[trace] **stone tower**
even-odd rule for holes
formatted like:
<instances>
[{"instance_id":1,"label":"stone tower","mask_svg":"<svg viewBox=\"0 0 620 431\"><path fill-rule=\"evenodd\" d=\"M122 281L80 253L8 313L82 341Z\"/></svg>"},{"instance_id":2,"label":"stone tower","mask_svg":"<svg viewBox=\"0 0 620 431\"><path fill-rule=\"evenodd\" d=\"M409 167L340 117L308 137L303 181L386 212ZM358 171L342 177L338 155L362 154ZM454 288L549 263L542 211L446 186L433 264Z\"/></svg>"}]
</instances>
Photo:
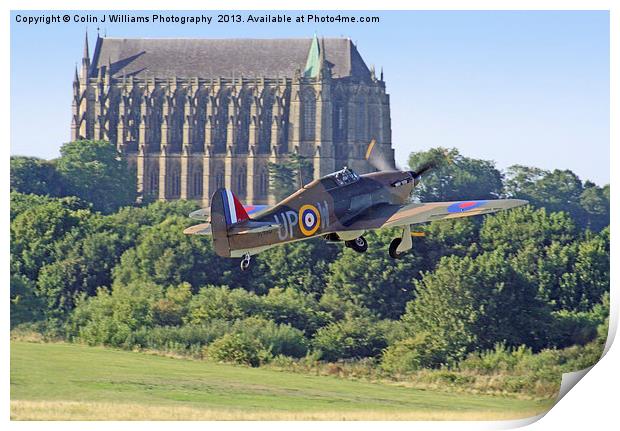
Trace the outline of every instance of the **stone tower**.
<instances>
[{"instance_id":1,"label":"stone tower","mask_svg":"<svg viewBox=\"0 0 620 431\"><path fill-rule=\"evenodd\" d=\"M91 62L86 35L80 75L76 67L73 85L72 139L102 139L114 144L136 172L139 194L163 200L186 199L198 200L208 207L211 195L218 187L228 187L246 204L274 204L274 197L270 195L268 164L284 161L295 152L313 161L314 177L318 178L346 165L361 173L373 171L364 158L368 142L374 138L389 160L394 158L391 142L390 106L383 79L367 67L353 43L347 38L309 39L145 39L97 38Z\"/></svg>"}]
</instances>

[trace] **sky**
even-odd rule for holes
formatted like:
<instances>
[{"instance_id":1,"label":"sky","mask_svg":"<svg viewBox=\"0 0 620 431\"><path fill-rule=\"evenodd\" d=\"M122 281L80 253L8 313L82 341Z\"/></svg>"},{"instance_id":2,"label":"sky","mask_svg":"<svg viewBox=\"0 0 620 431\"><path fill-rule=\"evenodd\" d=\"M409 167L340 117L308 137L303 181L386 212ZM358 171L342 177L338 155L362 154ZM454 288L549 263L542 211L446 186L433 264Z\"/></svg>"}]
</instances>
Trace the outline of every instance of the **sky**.
<instances>
[{"instance_id":1,"label":"sky","mask_svg":"<svg viewBox=\"0 0 620 431\"><path fill-rule=\"evenodd\" d=\"M380 17L380 23L283 23L141 24L80 23L28 24L16 22L16 15L39 16L66 12L12 11L11 16L11 154L36 156L48 159L59 156L60 146L70 138L72 81L75 65L80 64L85 31L89 31L91 56L97 31L110 37L184 37L207 38L248 37L258 38L311 37L315 33L327 37L350 37L369 66L374 64L378 73L382 66L391 103L392 139L398 164L405 166L410 153L439 146L458 149L465 156L494 161L500 170L518 164L548 169L571 169L584 180L588 179L600 185L609 183L610 168L609 79L609 14L605 11L347 11L346 15ZM217 15L215 11L191 12L161 11L164 16ZM333 16L338 13L323 11L316 14ZM283 12L294 17L303 12ZM153 12L141 11L135 13L149 16ZM101 16L103 11L95 11L92 15Z\"/></svg>"}]
</instances>

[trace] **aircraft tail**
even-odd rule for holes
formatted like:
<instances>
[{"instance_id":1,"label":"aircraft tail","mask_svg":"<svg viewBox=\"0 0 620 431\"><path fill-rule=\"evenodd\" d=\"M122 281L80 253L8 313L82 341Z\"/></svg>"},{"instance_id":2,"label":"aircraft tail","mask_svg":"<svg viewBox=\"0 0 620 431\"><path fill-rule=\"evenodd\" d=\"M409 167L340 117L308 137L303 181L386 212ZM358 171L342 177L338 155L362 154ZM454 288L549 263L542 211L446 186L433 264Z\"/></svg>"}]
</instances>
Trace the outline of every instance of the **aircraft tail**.
<instances>
[{"instance_id":1,"label":"aircraft tail","mask_svg":"<svg viewBox=\"0 0 620 431\"><path fill-rule=\"evenodd\" d=\"M231 191L220 187L213 195L211 201L211 227L215 251L219 256L226 257L230 257L230 246L228 236L228 230L233 225L249 218L248 214L241 203Z\"/></svg>"}]
</instances>

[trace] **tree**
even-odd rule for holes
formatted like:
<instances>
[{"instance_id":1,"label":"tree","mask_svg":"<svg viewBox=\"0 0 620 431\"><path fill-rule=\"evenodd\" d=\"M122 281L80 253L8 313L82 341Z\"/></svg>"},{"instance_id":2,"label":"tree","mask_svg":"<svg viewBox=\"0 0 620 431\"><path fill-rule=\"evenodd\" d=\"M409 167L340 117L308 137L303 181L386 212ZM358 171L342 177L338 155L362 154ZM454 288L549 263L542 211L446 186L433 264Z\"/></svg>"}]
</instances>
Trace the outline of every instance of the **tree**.
<instances>
[{"instance_id":1,"label":"tree","mask_svg":"<svg viewBox=\"0 0 620 431\"><path fill-rule=\"evenodd\" d=\"M372 357L380 354L381 350L386 347L386 341L383 335L378 329L374 321L367 319L355 318L353 319L347 319L332 323L320 329L315 335L313 342L313 347L321 353L321 359L329 361L335 361L339 359Z\"/></svg>"},{"instance_id":2,"label":"tree","mask_svg":"<svg viewBox=\"0 0 620 431\"><path fill-rule=\"evenodd\" d=\"M110 214L122 206L134 204L136 200L136 175L132 173L125 160L121 159L115 147L108 142L100 141L81 140L64 144L60 151L62 156L56 161L57 170L61 174L66 187L66 194L77 196L93 204L93 209Z\"/></svg>"},{"instance_id":3,"label":"tree","mask_svg":"<svg viewBox=\"0 0 620 431\"><path fill-rule=\"evenodd\" d=\"M395 260L389 257L387 251L389 243L397 234L391 231L370 232L367 236L369 247L366 253L361 254L347 248L343 252L340 258L331 264L327 284L326 293L334 295L344 301L349 301L360 307L367 308L381 318L397 318L403 313L406 302L414 297L413 280L418 273L422 259L415 254L409 255L405 259Z\"/></svg>"},{"instance_id":4,"label":"tree","mask_svg":"<svg viewBox=\"0 0 620 431\"><path fill-rule=\"evenodd\" d=\"M580 204L582 208L586 213L586 227L598 232L610 223L610 188L609 184L603 187L599 187L587 180L584 184L584 189L580 196Z\"/></svg>"},{"instance_id":5,"label":"tree","mask_svg":"<svg viewBox=\"0 0 620 431\"><path fill-rule=\"evenodd\" d=\"M56 170L52 162L46 161L35 157L11 156L10 161L10 184L11 190L26 194L30 194L56 196L62 196L63 188L62 179Z\"/></svg>"},{"instance_id":6,"label":"tree","mask_svg":"<svg viewBox=\"0 0 620 431\"><path fill-rule=\"evenodd\" d=\"M28 208L14 218L11 224L11 243L12 271L18 272L32 280L37 280L41 268L55 260L54 250L55 244L74 229L82 229L92 214L85 203L76 198L62 198L51 200L42 204Z\"/></svg>"},{"instance_id":7,"label":"tree","mask_svg":"<svg viewBox=\"0 0 620 431\"><path fill-rule=\"evenodd\" d=\"M473 199L493 199L498 197L502 190L502 174L494 167L494 163L490 161L469 158L461 155L456 148L448 150L439 147L427 151L411 153L409 160L409 166L414 171L430 161L436 166L425 174L420 184L414 189L413 196L422 201L447 201Z\"/></svg>"},{"instance_id":8,"label":"tree","mask_svg":"<svg viewBox=\"0 0 620 431\"><path fill-rule=\"evenodd\" d=\"M300 174L305 185L313 179L313 166L311 162L304 157L297 154L292 154L287 161L276 163L269 163L268 166L270 181L270 192L274 194L277 201L281 201L302 186L299 181Z\"/></svg>"},{"instance_id":9,"label":"tree","mask_svg":"<svg viewBox=\"0 0 620 431\"><path fill-rule=\"evenodd\" d=\"M609 185L602 188L588 181L583 183L576 174L569 170L557 170L549 171L517 165L508 168L504 192L509 197L528 200L534 207L543 207L552 212L566 211L573 218L579 227L592 229L598 231L609 224Z\"/></svg>"},{"instance_id":10,"label":"tree","mask_svg":"<svg viewBox=\"0 0 620 431\"><path fill-rule=\"evenodd\" d=\"M255 285L254 280L259 279L258 272L253 278L252 271L257 271L256 267L251 267L249 274L238 271L238 262L234 260L218 257L212 249L212 241L207 238L182 234L183 230L193 223L188 217L171 216L160 223L148 228L141 233L134 248L129 249L121 256L120 263L114 270L114 281L127 284L133 281L150 281L163 286L176 285L185 282L189 283L195 291L200 287L208 284L250 288Z\"/></svg>"},{"instance_id":11,"label":"tree","mask_svg":"<svg viewBox=\"0 0 620 431\"><path fill-rule=\"evenodd\" d=\"M424 346L433 346L434 352L427 352L437 361L435 365L454 363L470 351L492 348L495 343L500 342L515 346L525 344L538 349L546 344L546 334L550 319L549 311L536 296L536 288L525 280L508 264L503 249L489 253L484 253L475 258L450 256L443 258L434 272L426 272L416 284L417 298L407 304L407 310L402 319L412 337L421 333L426 333Z\"/></svg>"},{"instance_id":12,"label":"tree","mask_svg":"<svg viewBox=\"0 0 620 431\"><path fill-rule=\"evenodd\" d=\"M291 288L306 293L314 295L318 298L324 291L329 272L329 265L336 260L340 253L340 246L326 243L320 239L312 239L278 246L257 255L257 263L259 267L259 271L263 276L265 291L273 287Z\"/></svg>"},{"instance_id":13,"label":"tree","mask_svg":"<svg viewBox=\"0 0 620 431\"><path fill-rule=\"evenodd\" d=\"M39 298L37 295L35 286L33 282L27 278L21 275L11 275L10 280L10 324L11 328L22 323L37 321L44 317L42 312L43 307Z\"/></svg>"},{"instance_id":14,"label":"tree","mask_svg":"<svg viewBox=\"0 0 620 431\"><path fill-rule=\"evenodd\" d=\"M524 206L507 211L503 211L485 218L480 233L480 246L485 250L491 250L502 248L511 253L515 253L520 249L532 244L535 249L540 250L556 241L563 245L574 241L577 234L573 220L565 212L549 212L545 208L535 209L531 206Z\"/></svg>"}]
</instances>

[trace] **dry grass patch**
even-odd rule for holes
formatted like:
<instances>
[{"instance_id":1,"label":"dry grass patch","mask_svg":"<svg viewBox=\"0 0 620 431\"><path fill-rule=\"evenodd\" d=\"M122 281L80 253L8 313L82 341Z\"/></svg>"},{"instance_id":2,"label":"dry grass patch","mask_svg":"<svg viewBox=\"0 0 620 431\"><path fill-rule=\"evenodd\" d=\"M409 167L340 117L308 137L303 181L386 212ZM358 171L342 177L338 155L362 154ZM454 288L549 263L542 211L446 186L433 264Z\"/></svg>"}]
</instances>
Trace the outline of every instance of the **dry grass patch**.
<instances>
[{"instance_id":1,"label":"dry grass patch","mask_svg":"<svg viewBox=\"0 0 620 431\"><path fill-rule=\"evenodd\" d=\"M138 421L157 420L220 421L246 420L250 421L311 420L321 421L358 420L380 421L421 420L429 421L442 420L505 420L525 418L544 413L548 409L527 412L443 411L434 412L418 411L387 412L383 411L352 411L292 412L197 408L188 406L152 405L121 403L61 401L38 401L12 400L11 405L11 420L127 420Z\"/></svg>"}]
</instances>

